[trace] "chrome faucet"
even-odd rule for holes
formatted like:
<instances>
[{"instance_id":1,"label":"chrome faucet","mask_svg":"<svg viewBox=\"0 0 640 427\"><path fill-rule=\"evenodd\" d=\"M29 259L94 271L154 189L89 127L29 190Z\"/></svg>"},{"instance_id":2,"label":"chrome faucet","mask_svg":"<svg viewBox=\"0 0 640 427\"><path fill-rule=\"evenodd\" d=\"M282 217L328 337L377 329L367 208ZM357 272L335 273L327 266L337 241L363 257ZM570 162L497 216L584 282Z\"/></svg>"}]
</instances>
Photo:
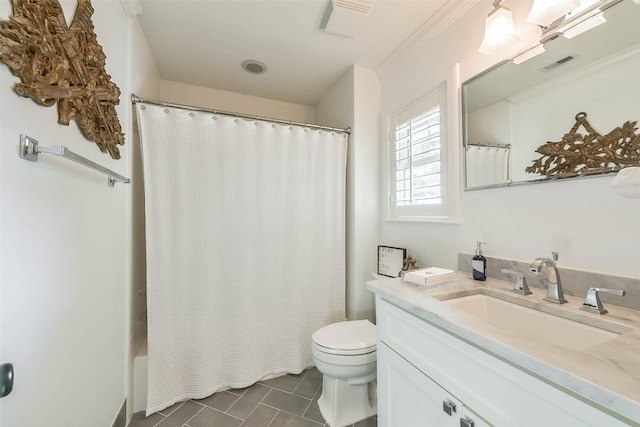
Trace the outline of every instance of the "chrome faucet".
<instances>
[{"instance_id":1,"label":"chrome faucet","mask_svg":"<svg viewBox=\"0 0 640 427\"><path fill-rule=\"evenodd\" d=\"M547 293L544 300L553 303L560 304L567 303L567 301L564 297L560 276L556 265L553 259L542 257L538 257L529 266L531 272L541 273L543 267L546 266L548 272L547 279L548 283L547 286Z\"/></svg>"},{"instance_id":2,"label":"chrome faucet","mask_svg":"<svg viewBox=\"0 0 640 427\"><path fill-rule=\"evenodd\" d=\"M516 281L514 282L512 291L519 294L524 295L531 295L532 293L529 288L527 283L526 278L523 273L516 271L508 269L503 269L500 271L504 274L512 275L516 277Z\"/></svg>"},{"instance_id":3,"label":"chrome faucet","mask_svg":"<svg viewBox=\"0 0 640 427\"><path fill-rule=\"evenodd\" d=\"M591 287L588 290L588 291L583 304L579 309L582 310L603 315L609 312L603 306L598 294L599 292L603 292L612 294L620 296L625 296L625 290L603 288Z\"/></svg>"}]
</instances>

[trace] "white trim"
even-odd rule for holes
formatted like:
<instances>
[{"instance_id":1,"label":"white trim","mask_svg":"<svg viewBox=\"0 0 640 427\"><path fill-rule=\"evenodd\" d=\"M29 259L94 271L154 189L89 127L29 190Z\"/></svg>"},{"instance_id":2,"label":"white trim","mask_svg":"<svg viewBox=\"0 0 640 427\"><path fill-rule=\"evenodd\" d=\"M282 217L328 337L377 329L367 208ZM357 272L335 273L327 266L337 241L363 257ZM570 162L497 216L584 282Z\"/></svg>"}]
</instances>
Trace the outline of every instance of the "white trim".
<instances>
[{"instance_id":1,"label":"white trim","mask_svg":"<svg viewBox=\"0 0 640 427\"><path fill-rule=\"evenodd\" d=\"M461 130L460 111L460 75L459 64L455 64L445 80L428 93L404 107L387 114L385 120L386 124L383 134L383 172L382 187L384 204L382 208L382 221L444 223L457 224L461 223L460 210L461 200L460 160L461 152L460 147L461 141L460 134ZM408 111L412 111L417 105L434 96L444 88L443 100L444 106L442 113L444 119L443 128L443 136L441 148L443 155L441 162L441 171L443 179L442 194L442 204L437 206L411 206L410 208L424 208L425 214L411 214L392 216L395 186L392 186L392 173L395 177L395 156L391 155L392 148L390 139L395 127L396 118Z\"/></svg>"},{"instance_id":2,"label":"white trim","mask_svg":"<svg viewBox=\"0 0 640 427\"><path fill-rule=\"evenodd\" d=\"M461 212L461 195L462 191L461 178L462 129L461 114L461 90L460 67L460 63L455 63L450 72L447 78L447 146L447 169L448 173L447 180L449 188L448 195L448 203L447 208L449 222L462 223Z\"/></svg>"},{"instance_id":3,"label":"white trim","mask_svg":"<svg viewBox=\"0 0 640 427\"><path fill-rule=\"evenodd\" d=\"M379 64L376 68L376 72L383 73L387 67L410 50L431 40L444 31L481 0L467 0L463 1L455 0L449 0L434 13L425 23Z\"/></svg>"},{"instance_id":4,"label":"white trim","mask_svg":"<svg viewBox=\"0 0 640 427\"><path fill-rule=\"evenodd\" d=\"M381 222L398 223L423 223L446 224L457 225L461 223L458 219L448 219L433 217L394 217L392 218L383 218Z\"/></svg>"},{"instance_id":5,"label":"white trim","mask_svg":"<svg viewBox=\"0 0 640 427\"><path fill-rule=\"evenodd\" d=\"M446 82L442 82L418 100L390 116L390 126L388 130L387 146L390 172L387 177L389 188L389 217L446 217L446 205L448 195L446 191L447 185L447 140L447 95ZM398 206L395 202L397 194L396 159L394 154L396 149L393 135L399 125L412 120L437 107L439 111L439 160L441 182L439 186L441 193L439 203L422 205L415 204ZM413 153L410 159L410 163L416 166Z\"/></svg>"}]
</instances>

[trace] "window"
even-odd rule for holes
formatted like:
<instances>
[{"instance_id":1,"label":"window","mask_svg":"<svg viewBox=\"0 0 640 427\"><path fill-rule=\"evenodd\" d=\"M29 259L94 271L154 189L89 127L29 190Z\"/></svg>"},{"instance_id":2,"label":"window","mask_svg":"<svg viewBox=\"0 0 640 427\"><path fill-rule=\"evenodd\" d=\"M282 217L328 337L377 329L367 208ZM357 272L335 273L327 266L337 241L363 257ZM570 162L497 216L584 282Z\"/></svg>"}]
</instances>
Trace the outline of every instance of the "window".
<instances>
[{"instance_id":1,"label":"window","mask_svg":"<svg viewBox=\"0 0 640 427\"><path fill-rule=\"evenodd\" d=\"M442 203L441 192L441 154L441 106L437 105L406 121L395 126L394 134L395 150L395 200L397 206L424 205L436 205Z\"/></svg>"},{"instance_id":2,"label":"window","mask_svg":"<svg viewBox=\"0 0 640 427\"><path fill-rule=\"evenodd\" d=\"M442 84L431 93L404 109L390 117L389 126L390 171L389 176L389 219L448 221L455 220L452 216L452 198L449 190L455 178L449 175L449 168L453 173L456 168L450 168L448 164L455 164L455 158L448 155L449 148L448 127L447 84Z\"/></svg>"}]
</instances>

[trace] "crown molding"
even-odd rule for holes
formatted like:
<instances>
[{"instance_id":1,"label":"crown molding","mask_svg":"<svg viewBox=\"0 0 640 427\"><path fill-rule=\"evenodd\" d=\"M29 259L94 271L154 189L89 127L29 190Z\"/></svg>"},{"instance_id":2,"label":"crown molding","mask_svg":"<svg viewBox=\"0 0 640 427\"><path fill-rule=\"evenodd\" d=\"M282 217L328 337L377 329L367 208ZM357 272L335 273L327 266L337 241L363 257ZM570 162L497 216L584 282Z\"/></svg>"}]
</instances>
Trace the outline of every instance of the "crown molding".
<instances>
[{"instance_id":1,"label":"crown molding","mask_svg":"<svg viewBox=\"0 0 640 427\"><path fill-rule=\"evenodd\" d=\"M384 73L386 69L400 57L418 46L423 44L434 38L445 30L474 6L482 0L449 0L444 4L408 38L376 67L377 73Z\"/></svg>"}]
</instances>

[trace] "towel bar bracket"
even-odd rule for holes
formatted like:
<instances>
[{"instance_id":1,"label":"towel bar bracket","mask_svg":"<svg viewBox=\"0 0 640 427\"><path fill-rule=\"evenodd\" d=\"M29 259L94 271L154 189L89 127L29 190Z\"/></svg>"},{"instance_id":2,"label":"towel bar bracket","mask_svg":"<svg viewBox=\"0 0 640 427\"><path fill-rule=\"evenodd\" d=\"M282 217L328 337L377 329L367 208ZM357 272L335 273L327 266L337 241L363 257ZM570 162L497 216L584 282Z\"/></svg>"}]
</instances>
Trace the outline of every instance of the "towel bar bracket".
<instances>
[{"instance_id":1,"label":"towel bar bracket","mask_svg":"<svg viewBox=\"0 0 640 427\"><path fill-rule=\"evenodd\" d=\"M38 162L38 154L51 154L62 157L101 173L107 175L108 178L107 183L110 187L114 187L116 182L130 183L130 179L123 176L100 165L86 158L75 153L63 146L59 146L43 147L39 145L38 141L24 134L20 134L20 138L19 157L32 162Z\"/></svg>"},{"instance_id":2,"label":"towel bar bracket","mask_svg":"<svg viewBox=\"0 0 640 427\"><path fill-rule=\"evenodd\" d=\"M38 162L38 141L26 135L22 134L20 137L20 157L26 160L33 162Z\"/></svg>"}]
</instances>

